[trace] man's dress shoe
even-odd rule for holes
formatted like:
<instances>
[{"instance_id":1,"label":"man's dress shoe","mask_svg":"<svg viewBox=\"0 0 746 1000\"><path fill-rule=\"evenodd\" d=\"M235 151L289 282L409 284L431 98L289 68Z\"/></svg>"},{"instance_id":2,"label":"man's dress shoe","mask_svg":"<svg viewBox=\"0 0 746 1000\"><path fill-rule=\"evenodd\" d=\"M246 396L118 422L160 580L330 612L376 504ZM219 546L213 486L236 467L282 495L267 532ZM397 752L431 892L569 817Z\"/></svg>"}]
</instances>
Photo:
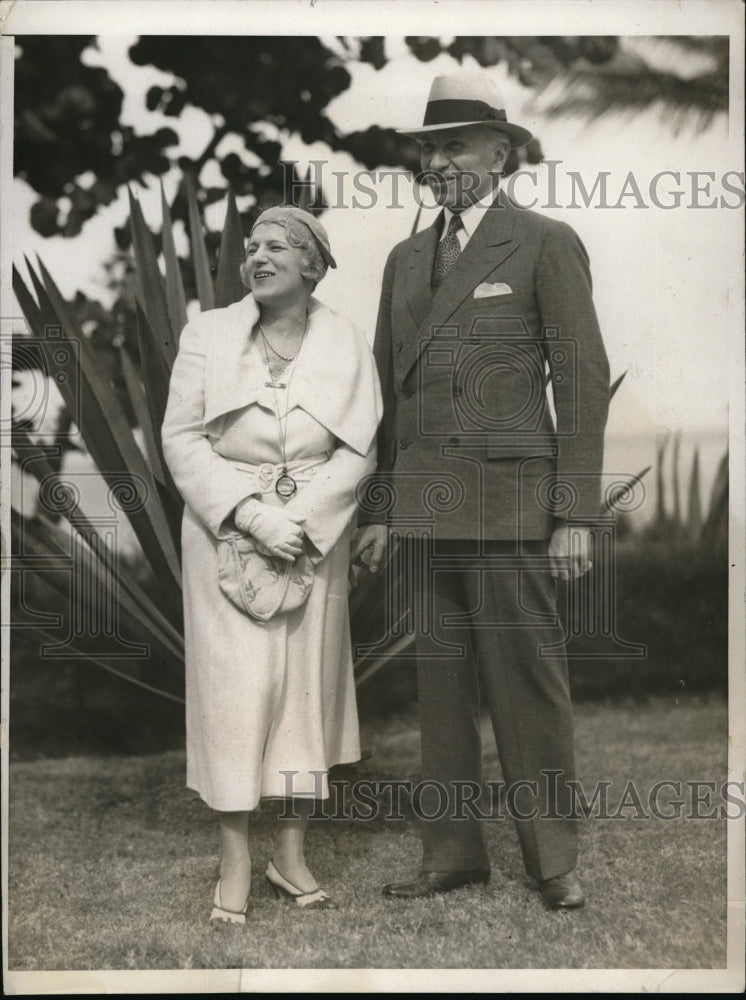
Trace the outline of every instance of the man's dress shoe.
<instances>
[{"instance_id":1,"label":"man's dress shoe","mask_svg":"<svg viewBox=\"0 0 746 1000\"><path fill-rule=\"evenodd\" d=\"M384 896L406 899L411 899L427 897L435 894L448 892L455 889L474 884L486 884L490 877L490 868L480 868L476 869L447 872L433 872L421 871L415 879L406 882L387 884L382 889Z\"/></svg>"},{"instance_id":2,"label":"man's dress shoe","mask_svg":"<svg viewBox=\"0 0 746 1000\"><path fill-rule=\"evenodd\" d=\"M585 895L574 871L545 880L540 883L539 890L546 906L552 909L571 909L583 907L586 901Z\"/></svg>"}]
</instances>

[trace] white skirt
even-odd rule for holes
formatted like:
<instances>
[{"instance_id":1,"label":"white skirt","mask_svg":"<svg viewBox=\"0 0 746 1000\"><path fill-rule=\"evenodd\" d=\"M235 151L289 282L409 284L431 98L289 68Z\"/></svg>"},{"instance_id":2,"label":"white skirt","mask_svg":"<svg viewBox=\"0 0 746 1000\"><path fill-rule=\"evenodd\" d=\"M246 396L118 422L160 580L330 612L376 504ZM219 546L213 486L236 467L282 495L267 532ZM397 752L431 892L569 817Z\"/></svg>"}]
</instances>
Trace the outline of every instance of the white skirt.
<instances>
[{"instance_id":1,"label":"white skirt","mask_svg":"<svg viewBox=\"0 0 746 1000\"><path fill-rule=\"evenodd\" d=\"M207 804L218 811L252 811L262 798L328 797L328 767L360 759L359 733L349 629L348 578L350 529L318 564L312 590L304 606L261 625L229 603L219 589L215 538L186 508L182 528L186 679L187 786L197 791Z\"/></svg>"}]
</instances>

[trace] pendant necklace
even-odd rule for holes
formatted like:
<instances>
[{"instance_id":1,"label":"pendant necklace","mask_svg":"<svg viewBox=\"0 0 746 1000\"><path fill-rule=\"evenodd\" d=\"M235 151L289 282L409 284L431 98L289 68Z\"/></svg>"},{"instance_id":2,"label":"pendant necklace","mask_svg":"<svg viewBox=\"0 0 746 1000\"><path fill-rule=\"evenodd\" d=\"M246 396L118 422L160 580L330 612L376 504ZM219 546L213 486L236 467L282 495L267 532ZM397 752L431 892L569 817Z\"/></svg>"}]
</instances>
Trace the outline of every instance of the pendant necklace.
<instances>
[{"instance_id":1,"label":"pendant necklace","mask_svg":"<svg viewBox=\"0 0 746 1000\"><path fill-rule=\"evenodd\" d=\"M272 388L275 402L275 410L278 422L278 433L282 458L282 470L275 483L275 492L284 499L290 498L297 490L297 485L294 479L289 475L287 467L286 450L287 422L289 410L289 388L295 366L295 362L302 347L309 323L309 315L306 311L306 323L298 347L294 354L289 358L278 352L271 344L262 327L261 322L257 323L264 347L265 360L271 381L264 384L267 387ZM287 374L286 382L280 382L273 376L269 354L270 349L279 359L288 363L286 368L280 374ZM284 424L280 412L279 398L276 391L281 388L287 390Z\"/></svg>"}]
</instances>

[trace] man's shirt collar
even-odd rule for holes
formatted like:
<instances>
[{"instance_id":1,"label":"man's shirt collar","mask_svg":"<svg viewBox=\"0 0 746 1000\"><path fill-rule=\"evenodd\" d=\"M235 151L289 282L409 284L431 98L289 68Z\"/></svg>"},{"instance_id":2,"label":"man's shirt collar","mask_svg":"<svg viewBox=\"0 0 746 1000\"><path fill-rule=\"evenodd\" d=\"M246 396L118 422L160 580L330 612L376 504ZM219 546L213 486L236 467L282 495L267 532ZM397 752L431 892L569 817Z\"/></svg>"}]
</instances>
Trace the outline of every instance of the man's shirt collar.
<instances>
[{"instance_id":1,"label":"man's shirt collar","mask_svg":"<svg viewBox=\"0 0 746 1000\"><path fill-rule=\"evenodd\" d=\"M465 209L460 213L461 220L467 239L471 237L479 224L482 220L484 211L491 207L498 195L498 189L496 188L487 194L484 198ZM451 219L454 214L449 208L444 207L444 221L440 239L444 237Z\"/></svg>"}]
</instances>

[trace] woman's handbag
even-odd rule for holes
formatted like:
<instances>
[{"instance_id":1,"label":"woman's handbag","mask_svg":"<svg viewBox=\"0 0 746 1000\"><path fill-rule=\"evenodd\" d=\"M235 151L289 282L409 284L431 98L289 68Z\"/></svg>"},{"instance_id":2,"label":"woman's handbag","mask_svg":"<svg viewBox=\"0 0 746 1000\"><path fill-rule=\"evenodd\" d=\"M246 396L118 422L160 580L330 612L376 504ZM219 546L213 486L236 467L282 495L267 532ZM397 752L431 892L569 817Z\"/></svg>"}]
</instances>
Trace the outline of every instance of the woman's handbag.
<instances>
[{"instance_id":1,"label":"woman's handbag","mask_svg":"<svg viewBox=\"0 0 746 1000\"><path fill-rule=\"evenodd\" d=\"M314 565L307 554L301 554L294 563L259 552L254 538L244 534L233 533L217 541L219 584L224 595L239 609L259 622L266 622L276 615L292 611L304 604L312 587L315 573Z\"/></svg>"}]
</instances>

